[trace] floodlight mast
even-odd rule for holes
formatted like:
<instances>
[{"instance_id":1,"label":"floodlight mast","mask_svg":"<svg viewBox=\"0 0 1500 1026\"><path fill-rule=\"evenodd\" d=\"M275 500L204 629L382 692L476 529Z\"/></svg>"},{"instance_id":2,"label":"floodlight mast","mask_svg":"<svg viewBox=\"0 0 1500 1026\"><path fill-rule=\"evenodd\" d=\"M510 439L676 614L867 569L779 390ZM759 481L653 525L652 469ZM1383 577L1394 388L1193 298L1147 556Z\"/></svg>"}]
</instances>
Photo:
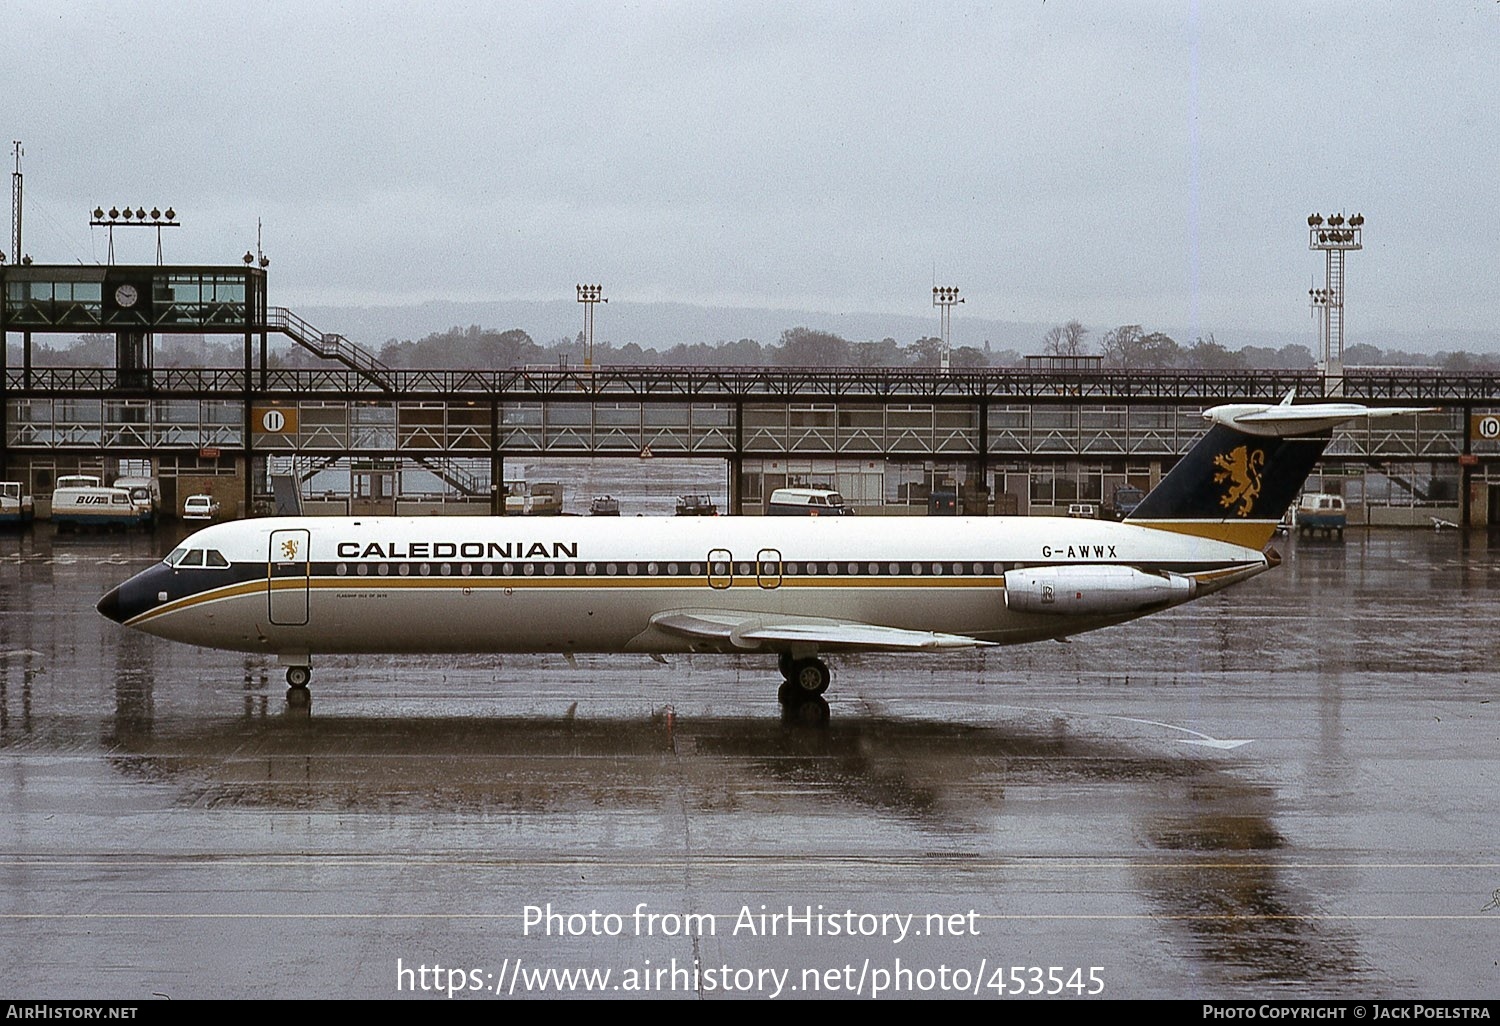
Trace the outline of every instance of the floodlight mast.
<instances>
[{"instance_id":1,"label":"floodlight mast","mask_svg":"<svg viewBox=\"0 0 1500 1026\"><path fill-rule=\"evenodd\" d=\"M1326 394L1340 396L1343 392L1344 315L1345 285L1344 253L1362 249L1363 214L1356 214L1347 218L1341 213L1331 214L1326 218L1318 212L1307 217L1309 232L1309 249L1325 251L1325 284L1323 288L1310 290L1309 294L1314 313L1320 313L1320 343Z\"/></svg>"},{"instance_id":2,"label":"floodlight mast","mask_svg":"<svg viewBox=\"0 0 1500 1026\"><path fill-rule=\"evenodd\" d=\"M169 206L165 212L154 206L148 213L143 206L133 210L127 205L123 210L112 206L107 212L101 207L96 207L92 213L89 223L91 227L101 226L108 228L108 249L107 264L113 265L115 255L114 251L113 232L116 227L147 227L156 229L156 262L159 267L163 264L163 255L161 229L180 226L174 209Z\"/></svg>"},{"instance_id":3,"label":"floodlight mast","mask_svg":"<svg viewBox=\"0 0 1500 1026\"><path fill-rule=\"evenodd\" d=\"M608 299L602 297L602 285L598 284L576 284L577 302L584 305L584 331L586 343L585 373L592 373L593 368L594 308L596 304L602 302L607 303Z\"/></svg>"},{"instance_id":4,"label":"floodlight mast","mask_svg":"<svg viewBox=\"0 0 1500 1026\"><path fill-rule=\"evenodd\" d=\"M932 290L933 305L940 309L940 334L942 345L940 356L940 372L947 374L951 368L951 320L952 306L965 301L959 297L959 287L934 286Z\"/></svg>"}]
</instances>

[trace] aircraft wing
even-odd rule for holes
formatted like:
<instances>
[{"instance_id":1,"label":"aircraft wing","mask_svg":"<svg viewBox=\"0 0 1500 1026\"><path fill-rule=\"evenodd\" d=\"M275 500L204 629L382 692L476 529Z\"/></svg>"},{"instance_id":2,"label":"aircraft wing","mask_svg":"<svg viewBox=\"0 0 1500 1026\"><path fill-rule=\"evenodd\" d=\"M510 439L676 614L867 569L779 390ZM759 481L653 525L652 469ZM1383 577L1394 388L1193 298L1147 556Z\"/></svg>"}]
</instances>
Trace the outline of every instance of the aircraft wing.
<instances>
[{"instance_id":1,"label":"aircraft wing","mask_svg":"<svg viewBox=\"0 0 1500 1026\"><path fill-rule=\"evenodd\" d=\"M909 630L835 619L728 611L672 611L652 616L652 626L669 633L747 650L781 650L796 644L823 649L916 650L989 646L994 644L963 635Z\"/></svg>"}]
</instances>

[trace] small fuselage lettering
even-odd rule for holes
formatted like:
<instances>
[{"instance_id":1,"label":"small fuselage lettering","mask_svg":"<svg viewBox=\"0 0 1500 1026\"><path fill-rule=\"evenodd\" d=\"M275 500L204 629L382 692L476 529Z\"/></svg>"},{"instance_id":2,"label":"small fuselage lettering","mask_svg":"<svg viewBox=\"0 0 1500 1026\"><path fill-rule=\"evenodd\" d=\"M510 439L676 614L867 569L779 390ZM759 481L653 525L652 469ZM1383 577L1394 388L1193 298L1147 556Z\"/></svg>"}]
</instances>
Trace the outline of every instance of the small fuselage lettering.
<instances>
[{"instance_id":1,"label":"small fuselage lettering","mask_svg":"<svg viewBox=\"0 0 1500 1026\"><path fill-rule=\"evenodd\" d=\"M1063 546L1042 545L1041 550L1042 558L1049 559L1054 557L1070 559L1118 559L1115 544L1093 544L1071 545Z\"/></svg>"}]
</instances>

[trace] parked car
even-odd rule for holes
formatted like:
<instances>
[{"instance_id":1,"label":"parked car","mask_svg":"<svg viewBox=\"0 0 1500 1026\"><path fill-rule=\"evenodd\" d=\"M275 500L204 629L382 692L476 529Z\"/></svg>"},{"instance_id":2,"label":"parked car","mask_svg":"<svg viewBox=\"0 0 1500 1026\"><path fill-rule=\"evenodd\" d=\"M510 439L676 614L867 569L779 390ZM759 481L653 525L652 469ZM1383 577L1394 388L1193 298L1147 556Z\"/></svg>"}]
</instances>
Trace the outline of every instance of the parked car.
<instances>
[{"instance_id":1,"label":"parked car","mask_svg":"<svg viewBox=\"0 0 1500 1026\"><path fill-rule=\"evenodd\" d=\"M184 502L182 520L212 520L217 516L220 510L220 505L211 495L203 494L189 495Z\"/></svg>"}]
</instances>

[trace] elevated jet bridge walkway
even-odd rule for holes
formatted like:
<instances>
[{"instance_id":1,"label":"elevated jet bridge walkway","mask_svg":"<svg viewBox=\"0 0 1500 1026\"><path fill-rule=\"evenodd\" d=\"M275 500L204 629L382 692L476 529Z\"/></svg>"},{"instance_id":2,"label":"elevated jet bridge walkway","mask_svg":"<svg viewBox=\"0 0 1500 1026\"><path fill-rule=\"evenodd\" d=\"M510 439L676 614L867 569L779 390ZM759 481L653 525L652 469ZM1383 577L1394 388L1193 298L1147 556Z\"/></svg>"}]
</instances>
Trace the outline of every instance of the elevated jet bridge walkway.
<instances>
[{"instance_id":1,"label":"elevated jet bridge walkway","mask_svg":"<svg viewBox=\"0 0 1500 1026\"><path fill-rule=\"evenodd\" d=\"M819 459L893 460L970 465L979 479L1001 464L1089 460L1124 467L1174 460L1202 429L1201 408L1233 401L1276 401L1293 389L1304 400L1339 398L1377 404L1443 407L1397 431L1350 431L1336 436L1328 455L1362 461L1458 461L1466 484L1475 471L1500 476L1500 375L1453 375L1388 368L1330 379L1312 372L1159 372L1047 367L941 371L921 368L683 367L514 368L497 370L395 370L341 334L321 331L286 308L267 306L265 269L251 266L140 266L0 265L0 334L22 340L19 366L0 355L0 477L11 466L63 468L68 462L135 459L240 469L248 504L252 465L271 456L415 460L465 496L501 479L506 458L655 455L724 459L734 480L749 462ZM236 336L243 340L243 364L233 368L156 368L152 340L157 333ZM112 368L40 367L33 362L33 336L113 333L117 360ZM270 366L267 337L281 333L324 365L310 368ZM490 474L473 475L460 460L489 462Z\"/></svg>"}]
</instances>

